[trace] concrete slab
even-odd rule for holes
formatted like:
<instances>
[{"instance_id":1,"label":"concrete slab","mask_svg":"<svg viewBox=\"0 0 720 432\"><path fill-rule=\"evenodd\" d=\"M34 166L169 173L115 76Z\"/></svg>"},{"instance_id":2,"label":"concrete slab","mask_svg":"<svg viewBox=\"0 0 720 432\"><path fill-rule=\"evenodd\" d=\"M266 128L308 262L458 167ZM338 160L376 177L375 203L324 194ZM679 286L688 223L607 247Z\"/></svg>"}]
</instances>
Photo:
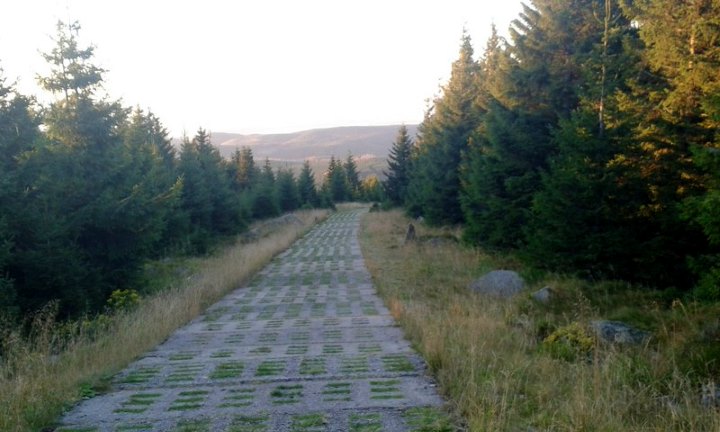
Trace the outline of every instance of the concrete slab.
<instances>
[{"instance_id":1,"label":"concrete slab","mask_svg":"<svg viewBox=\"0 0 720 432\"><path fill-rule=\"evenodd\" d=\"M408 431L423 428L422 419L439 415L438 407L443 403L425 372L423 361L411 348L374 290L360 251L357 235L362 209L335 214L277 257L249 283L230 294L116 376L110 392L85 401L64 416L59 431L168 431L172 430L193 431Z\"/></svg>"}]
</instances>

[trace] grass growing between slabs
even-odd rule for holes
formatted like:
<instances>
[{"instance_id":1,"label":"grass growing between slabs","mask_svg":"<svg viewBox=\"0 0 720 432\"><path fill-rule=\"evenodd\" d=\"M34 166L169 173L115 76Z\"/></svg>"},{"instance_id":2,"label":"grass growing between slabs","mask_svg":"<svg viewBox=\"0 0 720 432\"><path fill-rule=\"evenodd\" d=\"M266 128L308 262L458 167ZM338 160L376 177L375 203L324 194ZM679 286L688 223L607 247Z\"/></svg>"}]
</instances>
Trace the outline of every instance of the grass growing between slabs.
<instances>
[{"instance_id":1,"label":"grass growing between slabs","mask_svg":"<svg viewBox=\"0 0 720 432\"><path fill-rule=\"evenodd\" d=\"M458 245L453 239L458 233L447 230L434 230L416 223L418 240L405 246L403 242L409 221L399 212L368 213L363 219L361 235L363 254L377 289L415 347L422 353L445 395L472 431L505 431L528 430L561 431L720 431L720 411L717 399L706 397L720 377L720 305L700 305L678 299L678 293L656 291L614 282L590 283L568 277L541 274L523 268L516 259L493 256ZM526 293L506 302L470 293L468 284L491 269L512 269L524 275L531 289L551 285L555 297L549 305L537 303ZM652 340L643 347L616 347L598 342L589 328L589 321L600 318L622 320L652 333Z\"/></svg>"},{"instance_id":2,"label":"grass growing between slabs","mask_svg":"<svg viewBox=\"0 0 720 432\"><path fill-rule=\"evenodd\" d=\"M302 223L292 223L277 227L257 241L250 243L237 242L209 257L191 259L185 263L186 268L193 269L190 273L169 277L167 272L158 272L157 277L164 280L151 290L157 292L142 299L132 310L74 323L56 324L52 307L35 317L30 338L22 336L18 330L10 328L0 328L0 431L21 431L38 430L51 425L57 420L62 411L83 397L91 397L108 385L109 379L138 356L154 347L165 339L176 329L189 321L244 282L264 266L277 254L286 249L318 221L326 216L326 211L306 211L294 213ZM146 375L133 377L138 382L152 378L155 371L148 370ZM226 374L237 373L236 369L231 368L219 372Z\"/></svg>"}]
</instances>

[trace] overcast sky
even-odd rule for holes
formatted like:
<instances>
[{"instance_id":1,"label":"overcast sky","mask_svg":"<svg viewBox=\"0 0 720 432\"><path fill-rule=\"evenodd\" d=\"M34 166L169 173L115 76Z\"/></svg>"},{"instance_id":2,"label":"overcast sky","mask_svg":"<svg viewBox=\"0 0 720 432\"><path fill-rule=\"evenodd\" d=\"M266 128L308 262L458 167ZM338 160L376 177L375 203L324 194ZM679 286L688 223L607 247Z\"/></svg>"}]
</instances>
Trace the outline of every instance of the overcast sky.
<instances>
[{"instance_id":1,"label":"overcast sky","mask_svg":"<svg viewBox=\"0 0 720 432\"><path fill-rule=\"evenodd\" d=\"M213 132L263 133L290 132L319 127L416 123L421 122L427 101L449 77L451 62L457 57L463 26L469 31L477 54L482 52L493 21L503 34L521 9L519 0L193 0L8 0L0 17L0 63L5 77L24 93L36 95L45 102L51 98L36 87L35 75L48 72L39 52L51 50L56 21L78 20L81 25L80 42L96 46L96 64L107 70L104 86L110 98L153 111L173 135L192 134L201 126Z\"/></svg>"}]
</instances>

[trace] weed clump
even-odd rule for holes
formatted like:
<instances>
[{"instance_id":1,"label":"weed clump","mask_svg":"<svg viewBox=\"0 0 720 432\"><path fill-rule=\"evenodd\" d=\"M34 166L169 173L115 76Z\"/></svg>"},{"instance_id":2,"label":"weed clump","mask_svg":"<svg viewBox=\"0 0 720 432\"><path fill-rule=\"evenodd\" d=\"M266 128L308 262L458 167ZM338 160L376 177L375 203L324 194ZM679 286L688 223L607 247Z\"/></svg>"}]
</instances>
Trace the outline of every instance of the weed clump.
<instances>
[{"instance_id":1,"label":"weed clump","mask_svg":"<svg viewBox=\"0 0 720 432\"><path fill-rule=\"evenodd\" d=\"M544 339L540 347L542 351L549 353L552 357L571 362L581 359L590 359L595 345L593 337L589 335L583 326L576 322L558 328Z\"/></svg>"}]
</instances>

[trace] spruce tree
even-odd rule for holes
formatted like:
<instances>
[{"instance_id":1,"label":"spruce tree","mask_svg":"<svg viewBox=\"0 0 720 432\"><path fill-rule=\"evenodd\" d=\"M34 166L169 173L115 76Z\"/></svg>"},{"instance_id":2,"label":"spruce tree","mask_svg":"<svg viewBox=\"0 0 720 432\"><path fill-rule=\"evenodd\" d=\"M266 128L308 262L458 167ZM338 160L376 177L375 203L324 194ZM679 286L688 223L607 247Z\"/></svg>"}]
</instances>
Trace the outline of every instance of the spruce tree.
<instances>
[{"instance_id":1,"label":"spruce tree","mask_svg":"<svg viewBox=\"0 0 720 432\"><path fill-rule=\"evenodd\" d=\"M277 216L280 212L276 190L276 178L268 158L266 158L260 174L257 186L253 190L253 200L252 213L254 218L260 219Z\"/></svg>"},{"instance_id":2,"label":"spruce tree","mask_svg":"<svg viewBox=\"0 0 720 432\"><path fill-rule=\"evenodd\" d=\"M641 269L637 266L638 258L648 253L639 233L645 231L631 216L640 194L635 183L626 181L631 175L623 165L613 163L626 155L633 127L621 117L619 99L630 90L629 82L641 72L640 43L631 19L623 14L617 1L605 0L599 20L589 22L598 34L598 39L588 52L582 70L585 82L578 94L580 98L579 107L570 119L561 120L553 135L552 143L558 148L558 155L551 160L547 171L542 174L542 186L533 199L531 223L526 227L528 254L536 265L557 270L569 270L595 277L620 277L637 280Z\"/></svg>"},{"instance_id":3,"label":"spruce tree","mask_svg":"<svg viewBox=\"0 0 720 432\"><path fill-rule=\"evenodd\" d=\"M243 191L247 191L256 185L259 177L259 170L255 163L253 153L251 147L244 147L241 149L237 149L233 155L231 161L231 165L233 166L234 182L236 188Z\"/></svg>"},{"instance_id":4,"label":"spruce tree","mask_svg":"<svg viewBox=\"0 0 720 432\"><path fill-rule=\"evenodd\" d=\"M7 85L0 67L0 314L10 320L18 317L21 311L18 299L18 288L23 289L22 285L17 287L14 280L17 275L17 263L13 251L18 243L22 245L32 238L29 234L33 231L42 229L42 227L26 227L27 221L23 213L27 211L24 200L24 187L27 175L25 161L36 145L36 141L39 137L38 120L32 100L18 93L12 85Z\"/></svg>"},{"instance_id":5,"label":"spruce tree","mask_svg":"<svg viewBox=\"0 0 720 432\"><path fill-rule=\"evenodd\" d=\"M348 201L349 197L348 184L347 179L343 165L341 161L336 160L334 156L331 156L326 174L325 175L325 183L329 192L329 197L332 202L336 203Z\"/></svg>"},{"instance_id":6,"label":"spruce tree","mask_svg":"<svg viewBox=\"0 0 720 432\"><path fill-rule=\"evenodd\" d=\"M55 47L48 53L41 54L46 62L54 67L48 77L38 77L38 81L44 89L54 93L62 93L66 101L69 101L71 96L77 98L90 96L98 89L102 82L104 70L91 62L94 55L94 47L90 46L80 49L77 37L81 28L79 22L65 23L59 20L56 25Z\"/></svg>"},{"instance_id":7,"label":"spruce tree","mask_svg":"<svg viewBox=\"0 0 720 432\"><path fill-rule=\"evenodd\" d=\"M409 179L410 161L413 144L413 140L409 136L406 126L404 124L399 128L397 136L392 145L388 158L388 170L383 172L386 178L382 185L389 201L394 205L402 205L405 201Z\"/></svg>"},{"instance_id":8,"label":"spruce tree","mask_svg":"<svg viewBox=\"0 0 720 432\"><path fill-rule=\"evenodd\" d=\"M465 235L467 240L493 248L521 247L524 242L524 231L531 219L531 209L534 197L541 185L541 173L548 168L548 162L558 153L552 134L560 119L568 118L578 106L580 99L578 92L583 88L584 82L582 67L595 44L601 40L603 33L597 31L600 24L593 14L597 10L598 0L577 0L566 2L550 0L534 0L531 6L523 5L523 11L511 27L511 43L503 44L492 40L485 55L488 60L481 66L480 101L482 116L473 136L473 146L466 158L464 181L465 215L469 225Z\"/></svg>"},{"instance_id":9,"label":"spruce tree","mask_svg":"<svg viewBox=\"0 0 720 432\"><path fill-rule=\"evenodd\" d=\"M298 178L298 185L299 201L301 206L314 207L318 207L320 204L318 194L315 183L314 175L308 160L305 160Z\"/></svg>"},{"instance_id":10,"label":"spruce tree","mask_svg":"<svg viewBox=\"0 0 720 432\"><path fill-rule=\"evenodd\" d=\"M647 70L634 84L632 93L623 100L623 115L635 124L632 137L635 143L622 162L637 174L637 183L644 191L644 198L636 208L637 217L647 226L646 241L656 253L644 259L660 284L680 286L688 283L689 278L684 264L686 256L690 256L705 283L707 274L717 273L717 265L705 260L719 251L707 231L703 219L714 214L713 201L717 184L713 179L717 177L716 164L711 161L717 148L718 110L717 96L720 85L718 70L720 59L719 36L720 9L715 1L681 2L658 0L631 3L628 7L637 23L645 46L643 54Z\"/></svg>"},{"instance_id":11,"label":"spruce tree","mask_svg":"<svg viewBox=\"0 0 720 432\"><path fill-rule=\"evenodd\" d=\"M300 206L298 188L294 175L289 169L280 169L277 173L277 179L276 186L277 190L278 204L282 212L289 212L295 210Z\"/></svg>"},{"instance_id":12,"label":"spruce tree","mask_svg":"<svg viewBox=\"0 0 720 432\"><path fill-rule=\"evenodd\" d=\"M464 33L462 39L459 58L453 63L450 80L442 89L442 95L435 100L433 106L420 126L417 156L413 162L413 169L410 179L410 199L407 206L420 210L430 224L452 224L461 222L463 218L459 201L460 187L459 170L462 153L466 150L470 134L477 126L478 112L476 103L478 63L474 60L470 36Z\"/></svg>"},{"instance_id":13,"label":"spruce tree","mask_svg":"<svg viewBox=\"0 0 720 432\"><path fill-rule=\"evenodd\" d=\"M361 187L360 200L367 202L380 202L386 200L385 196L384 191L382 184L379 180L376 175L370 175L364 179L361 183Z\"/></svg>"},{"instance_id":14,"label":"spruce tree","mask_svg":"<svg viewBox=\"0 0 720 432\"><path fill-rule=\"evenodd\" d=\"M358 170L357 165L352 154L348 154L347 158L342 166L344 171L347 184L347 199L354 200L359 198L360 190L360 182Z\"/></svg>"},{"instance_id":15,"label":"spruce tree","mask_svg":"<svg viewBox=\"0 0 720 432\"><path fill-rule=\"evenodd\" d=\"M145 146L142 139L126 139L129 111L118 103L96 96L102 85L102 69L92 64L93 48L80 48L77 23L66 26L60 23L55 48L45 56L51 67L49 76L39 78L40 85L60 97L45 111L43 122L47 143L39 148L28 161L27 169L35 171L26 181L26 187L34 192L28 195L25 205L27 218L25 223L44 228L28 234L29 241L15 250L18 273L17 279L23 286L24 308L34 309L51 299L59 299L62 314L77 314L98 310L105 302L112 290L131 287L135 284L144 258L148 256L164 230L166 209L162 200L173 195L174 180L160 181L153 175L163 170L157 147Z\"/></svg>"},{"instance_id":16,"label":"spruce tree","mask_svg":"<svg viewBox=\"0 0 720 432\"><path fill-rule=\"evenodd\" d=\"M143 202L143 208L136 210L139 217L145 219L144 238L147 241L145 255L152 255L155 250L167 248L167 244L176 244L184 234L184 218L180 209L180 199L182 192L182 183L178 176L174 150L167 132L157 117L150 113L146 113L137 108L133 113L123 132L123 141L124 147L123 158L117 161L125 174L123 180L127 182L126 187L133 190L136 198Z\"/></svg>"}]
</instances>

